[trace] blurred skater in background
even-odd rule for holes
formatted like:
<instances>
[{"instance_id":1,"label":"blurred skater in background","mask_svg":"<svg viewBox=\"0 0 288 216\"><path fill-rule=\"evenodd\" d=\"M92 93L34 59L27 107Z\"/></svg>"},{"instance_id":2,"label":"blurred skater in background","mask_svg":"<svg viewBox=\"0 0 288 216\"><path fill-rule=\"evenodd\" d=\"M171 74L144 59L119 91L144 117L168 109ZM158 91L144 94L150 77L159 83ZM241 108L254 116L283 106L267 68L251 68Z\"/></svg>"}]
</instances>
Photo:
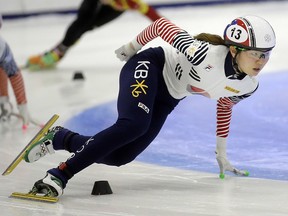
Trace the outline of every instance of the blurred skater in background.
<instances>
[{"instance_id":1,"label":"blurred skater in background","mask_svg":"<svg viewBox=\"0 0 288 216\"><path fill-rule=\"evenodd\" d=\"M29 58L26 64L26 67L31 70L37 70L50 68L55 67L58 62L63 58L66 53L80 38L83 34L94 29L102 26L106 24L120 16L124 11L129 10L135 10L148 18L152 21L157 20L160 16L153 8L141 0L84 0L81 4L76 18L68 28L62 41L53 48L47 52L43 53L39 55L29 57Z\"/></svg>"},{"instance_id":2,"label":"blurred skater in background","mask_svg":"<svg viewBox=\"0 0 288 216\"><path fill-rule=\"evenodd\" d=\"M30 122L40 126L41 125L31 118L27 105L27 100L25 90L24 81L20 70L16 63L11 50L9 46L5 40L0 36L0 122L6 121L10 119L10 118L13 113L13 108L9 98L8 84L8 80L9 80L16 99L17 107L20 114L14 114L22 119L23 123L22 128L26 129ZM2 25L2 17L0 14L0 29Z\"/></svg>"}]
</instances>

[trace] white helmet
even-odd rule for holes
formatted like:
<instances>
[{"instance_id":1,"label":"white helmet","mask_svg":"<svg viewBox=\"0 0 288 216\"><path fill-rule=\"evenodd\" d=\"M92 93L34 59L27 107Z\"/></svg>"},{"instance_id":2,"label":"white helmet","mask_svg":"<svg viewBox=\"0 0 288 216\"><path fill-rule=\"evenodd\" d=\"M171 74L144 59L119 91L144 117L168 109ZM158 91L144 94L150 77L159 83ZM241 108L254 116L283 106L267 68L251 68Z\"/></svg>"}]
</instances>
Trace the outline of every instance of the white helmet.
<instances>
[{"instance_id":1,"label":"white helmet","mask_svg":"<svg viewBox=\"0 0 288 216\"><path fill-rule=\"evenodd\" d=\"M273 49L276 43L276 39L274 31L271 25L267 21L260 17L256 16L248 15L250 16L239 17L235 19L225 28L224 35L225 44L230 45L234 45L241 48L256 50L263 51L267 51Z\"/></svg>"}]
</instances>

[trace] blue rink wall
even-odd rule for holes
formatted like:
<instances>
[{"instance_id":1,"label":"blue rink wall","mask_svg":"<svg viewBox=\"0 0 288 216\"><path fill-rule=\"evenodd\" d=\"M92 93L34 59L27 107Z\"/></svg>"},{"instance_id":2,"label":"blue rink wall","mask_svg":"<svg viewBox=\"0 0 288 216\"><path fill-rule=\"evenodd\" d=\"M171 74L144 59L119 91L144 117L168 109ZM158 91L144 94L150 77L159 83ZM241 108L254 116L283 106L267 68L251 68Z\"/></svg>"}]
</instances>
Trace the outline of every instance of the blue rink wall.
<instances>
[{"instance_id":1,"label":"blue rink wall","mask_svg":"<svg viewBox=\"0 0 288 216\"><path fill-rule=\"evenodd\" d=\"M287 131L288 117L287 113L288 107L288 85L287 87L288 74L285 70L281 72L264 74L259 77L260 84L258 89L253 96L241 102L234 107L228 141L228 156L233 165L239 168L244 169L249 171L251 177L281 180L288 180L288 136ZM218 173L218 167L215 157L216 101L199 96L191 96L183 100L170 115L158 137L154 141L136 160L149 163L165 166L216 173ZM116 106L116 100L112 102L93 107L83 111L66 122L65 127L86 135L92 135L114 123L117 117Z\"/></svg>"}]
</instances>

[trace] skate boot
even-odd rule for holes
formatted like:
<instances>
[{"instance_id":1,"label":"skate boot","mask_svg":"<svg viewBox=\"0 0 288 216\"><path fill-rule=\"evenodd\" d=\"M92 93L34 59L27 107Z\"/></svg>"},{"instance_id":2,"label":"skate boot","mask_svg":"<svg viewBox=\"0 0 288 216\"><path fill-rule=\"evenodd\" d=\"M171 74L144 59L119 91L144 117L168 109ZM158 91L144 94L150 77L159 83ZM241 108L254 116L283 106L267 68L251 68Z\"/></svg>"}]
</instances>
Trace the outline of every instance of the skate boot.
<instances>
[{"instance_id":1,"label":"skate boot","mask_svg":"<svg viewBox=\"0 0 288 216\"><path fill-rule=\"evenodd\" d=\"M47 173L45 177L42 179L37 181L34 185L32 189L29 193L34 194L43 194L44 196L53 197L58 197L62 195L63 193L63 185L62 181L58 178L49 173Z\"/></svg>"},{"instance_id":2,"label":"skate boot","mask_svg":"<svg viewBox=\"0 0 288 216\"><path fill-rule=\"evenodd\" d=\"M58 49L53 49L53 50L46 52L43 54L32 56L28 59L26 66L28 69L34 71L44 69L49 69L54 68L63 56L64 55L57 50Z\"/></svg>"},{"instance_id":3,"label":"skate boot","mask_svg":"<svg viewBox=\"0 0 288 216\"><path fill-rule=\"evenodd\" d=\"M55 153L54 149L53 148L53 141L54 135L63 127L57 126L48 130L48 131L40 140L29 147L26 151L24 156L24 160L29 163L30 163L34 162L38 160L42 157L44 157L47 153L51 154Z\"/></svg>"}]
</instances>

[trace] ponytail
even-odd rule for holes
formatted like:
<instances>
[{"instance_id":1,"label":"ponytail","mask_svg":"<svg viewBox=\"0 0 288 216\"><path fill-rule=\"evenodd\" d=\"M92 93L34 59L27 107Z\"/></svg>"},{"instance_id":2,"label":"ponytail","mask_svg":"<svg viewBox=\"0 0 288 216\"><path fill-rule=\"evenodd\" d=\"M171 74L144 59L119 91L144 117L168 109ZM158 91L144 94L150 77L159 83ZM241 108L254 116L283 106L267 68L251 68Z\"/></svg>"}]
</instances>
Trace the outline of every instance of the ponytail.
<instances>
[{"instance_id":1,"label":"ponytail","mask_svg":"<svg viewBox=\"0 0 288 216\"><path fill-rule=\"evenodd\" d=\"M192 37L198 40L203 41L204 41L208 42L213 45L225 45L226 47L224 39L218 35L206 33L201 33L195 36Z\"/></svg>"}]
</instances>

